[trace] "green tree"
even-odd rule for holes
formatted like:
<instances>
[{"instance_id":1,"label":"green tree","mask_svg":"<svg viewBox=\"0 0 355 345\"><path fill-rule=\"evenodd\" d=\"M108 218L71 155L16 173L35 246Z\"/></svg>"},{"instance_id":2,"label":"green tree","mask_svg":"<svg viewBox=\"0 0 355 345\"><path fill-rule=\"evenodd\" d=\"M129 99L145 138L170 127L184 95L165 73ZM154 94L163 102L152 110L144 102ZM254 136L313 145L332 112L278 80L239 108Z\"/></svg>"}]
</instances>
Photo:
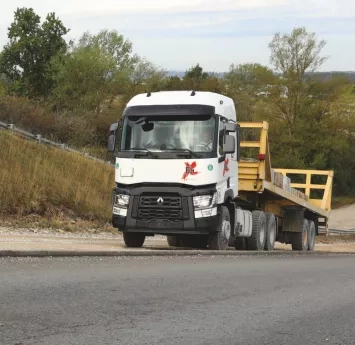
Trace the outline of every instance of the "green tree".
<instances>
[{"instance_id":1,"label":"green tree","mask_svg":"<svg viewBox=\"0 0 355 345\"><path fill-rule=\"evenodd\" d=\"M107 55L115 61L115 65L117 70L128 70L132 71L134 64L139 61L138 55L132 53L133 49L133 45L131 41L125 38L115 30L110 31L105 29L106 30L101 30L98 34L94 35L87 32L84 33L79 40L76 46L77 49L86 49L95 48Z\"/></svg>"},{"instance_id":2,"label":"green tree","mask_svg":"<svg viewBox=\"0 0 355 345\"><path fill-rule=\"evenodd\" d=\"M228 96L232 97L237 105L238 113L238 119L242 121L251 121L262 120L264 115L261 109L266 109L265 101L266 101L271 88L278 82L278 78L271 69L260 64L255 63L253 64L244 64L236 65L232 64L228 73L226 74L225 79Z\"/></svg>"},{"instance_id":3,"label":"green tree","mask_svg":"<svg viewBox=\"0 0 355 345\"><path fill-rule=\"evenodd\" d=\"M8 84L5 76L0 74L0 96L6 95L7 93Z\"/></svg>"},{"instance_id":4,"label":"green tree","mask_svg":"<svg viewBox=\"0 0 355 345\"><path fill-rule=\"evenodd\" d=\"M172 91L176 91L181 90L183 89L182 80L177 76L170 76L166 79L165 84L165 90Z\"/></svg>"},{"instance_id":5,"label":"green tree","mask_svg":"<svg viewBox=\"0 0 355 345\"><path fill-rule=\"evenodd\" d=\"M201 90L201 87L204 81L208 78L209 78L209 74L206 72L204 72L202 67L198 64L186 71L182 84L184 89Z\"/></svg>"},{"instance_id":6,"label":"green tree","mask_svg":"<svg viewBox=\"0 0 355 345\"><path fill-rule=\"evenodd\" d=\"M321 50L324 46L324 40L318 43L313 33L309 33L303 28L296 28L289 34L275 34L273 39L269 45L271 52L270 62L275 66L277 72L281 73L281 77L277 85L270 89L269 99L276 107L276 111L269 116L273 123L272 130L277 133L278 139L275 143L275 150L279 152L286 150L284 157L290 157L290 162L295 162L303 159L302 154L300 152L300 146L304 140L308 126L312 122L311 117L314 118L316 111L321 111L316 103L317 98L312 96L312 85L306 77L307 71L311 77L312 73L326 60L320 55ZM299 160L294 158L300 156Z\"/></svg>"},{"instance_id":7,"label":"green tree","mask_svg":"<svg viewBox=\"0 0 355 345\"><path fill-rule=\"evenodd\" d=\"M308 33L305 28L296 28L289 34L284 34L276 33L269 45L271 52L270 62L275 66L276 71L281 73L282 77L277 88L273 88L275 98L275 102L279 109L279 113L282 118L286 120L290 133L292 133L292 129L298 117L306 111L306 107L310 104L309 89L309 85L306 80L326 61L326 57L321 56L321 52L325 44L324 40L318 42L314 33Z\"/></svg>"},{"instance_id":8,"label":"green tree","mask_svg":"<svg viewBox=\"0 0 355 345\"><path fill-rule=\"evenodd\" d=\"M138 62L134 64L134 69L130 76L130 84L126 94L126 98L127 100L139 93L146 92L156 92L165 89L167 75L165 70L160 69L150 62L143 58L138 58Z\"/></svg>"},{"instance_id":9,"label":"green tree","mask_svg":"<svg viewBox=\"0 0 355 345\"><path fill-rule=\"evenodd\" d=\"M310 33L303 27L299 28L295 28L290 34L284 34L276 33L269 45L271 52L270 62L275 66L276 70L282 73L285 78L296 80L302 82L306 73L310 74L315 72L328 58L320 54L326 43L324 40L318 42L315 33Z\"/></svg>"},{"instance_id":10,"label":"green tree","mask_svg":"<svg viewBox=\"0 0 355 345\"><path fill-rule=\"evenodd\" d=\"M10 85L10 92L19 95L33 97L39 97L48 95L54 87L53 74L50 67L50 61L54 57L65 52L67 45L63 38L69 31L57 17L52 13L48 14L42 25L40 23L40 17L34 12L32 8L19 8L15 11L14 20L8 30L8 41L0 55L0 73L5 75Z\"/></svg>"},{"instance_id":11,"label":"green tree","mask_svg":"<svg viewBox=\"0 0 355 345\"><path fill-rule=\"evenodd\" d=\"M320 78L315 72L327 59L320 54L325 44L324 40L318 41L313 33L309 33L303 28L297 28L289 35L276 34L270 44L271 52L271 61L282 76L278 85L272 89L270 101L277 106L275 112L270 114L269 119L272 123L270 132L271 142L271 149L274 153L273 166L296 168L335 169L335 194L344 193L348 191L355 191L355 184L349 171L355 167L354 149L355 127L354 113L351 109L351 104L349 91L352 87L349 80L334 75L326 80Z\"/></svg>"},{"instance_id":12,"label":"green tree","mask_svg":"<svg viewBox=\"0 0 355 345\"><path fill-rule=\"evenodd\" d=\"M84 33L77 43L71 42L68 52L64 58L54 59L52 62L53 69L57 71L56 82L57 86L53 94L53 99L57 107L66 108L70 110L91 111L100 112L105 104L111 104L117 96L127 93L135 68L139 62L139 58L132 53L132 43L121 35L115 31L102 30L96 35L92 35L88 32Z\"/></svg>"}]
</instances>

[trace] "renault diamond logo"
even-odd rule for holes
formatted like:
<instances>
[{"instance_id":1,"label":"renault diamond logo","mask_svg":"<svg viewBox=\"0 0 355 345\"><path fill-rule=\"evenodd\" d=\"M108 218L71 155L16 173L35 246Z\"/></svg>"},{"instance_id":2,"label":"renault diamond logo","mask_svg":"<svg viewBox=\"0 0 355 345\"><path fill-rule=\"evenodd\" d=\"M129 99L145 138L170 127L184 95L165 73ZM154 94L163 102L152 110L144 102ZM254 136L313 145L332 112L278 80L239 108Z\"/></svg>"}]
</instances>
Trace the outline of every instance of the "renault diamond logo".
<instances>
[{"instance_id":1,"label":"renault diamond logo","mask_svg":"<svg viewBox=\"0 0 355 345\"><path fill-rule=\"evenodd\" d=\"M162 197L160 197L157 199L157 203L161 205L161 203L162 205L164 201Z\"/></svg>"}]
</instances>

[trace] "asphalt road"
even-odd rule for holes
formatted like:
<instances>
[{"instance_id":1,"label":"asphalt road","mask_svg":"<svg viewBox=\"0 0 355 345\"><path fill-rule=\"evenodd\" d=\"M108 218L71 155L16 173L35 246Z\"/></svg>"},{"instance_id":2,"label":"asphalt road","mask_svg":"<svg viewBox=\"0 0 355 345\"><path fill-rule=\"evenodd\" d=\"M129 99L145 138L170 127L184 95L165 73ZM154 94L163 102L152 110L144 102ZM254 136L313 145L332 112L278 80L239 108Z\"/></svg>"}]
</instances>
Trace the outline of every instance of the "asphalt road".
<instances>
[{"instance_id":1,"label":"asphalt road","mask_svg":"<svg viewBox=\"0 0 355 345\"><path fill-rule=\"evenodd\" d=\"M141 258L84 258L0 259L0 344L13 345L43 344L50 345L113 344L117 345L152 344L214 344L264 344L355 344L355 256L330 255L303 257L257 257Z\"/></svg>"}]
</instances>

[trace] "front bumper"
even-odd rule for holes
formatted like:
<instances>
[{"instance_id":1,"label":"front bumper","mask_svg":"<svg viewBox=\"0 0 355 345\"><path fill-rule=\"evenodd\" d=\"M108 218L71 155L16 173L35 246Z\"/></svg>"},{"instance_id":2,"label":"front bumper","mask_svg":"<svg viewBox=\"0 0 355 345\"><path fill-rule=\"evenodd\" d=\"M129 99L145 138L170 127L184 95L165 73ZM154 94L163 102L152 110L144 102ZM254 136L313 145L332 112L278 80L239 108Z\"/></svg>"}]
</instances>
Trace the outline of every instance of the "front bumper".
<instances>
[{"instance_id":1,"label":"front bumper","mask_svg":"<svg viewBox=\"0 0 355 345\"><path fill-rule=\"evenodd\" d=\"M191 189L185 187L167 186L155 186L149 185L130 188L124 187L115 188L114 194L130 194L130 199L127 208L113 208L112 225L122 231L133 232L139 232L147 234L175 235L192 234L207 234L216 230L217 224L217 206L215 205L209 209L195 210L193 203L193 196L211 194L216 192L215 186L207 186ZM160 204L156 202L160 197L165 201Z\"/></svg>"}]
</instances>

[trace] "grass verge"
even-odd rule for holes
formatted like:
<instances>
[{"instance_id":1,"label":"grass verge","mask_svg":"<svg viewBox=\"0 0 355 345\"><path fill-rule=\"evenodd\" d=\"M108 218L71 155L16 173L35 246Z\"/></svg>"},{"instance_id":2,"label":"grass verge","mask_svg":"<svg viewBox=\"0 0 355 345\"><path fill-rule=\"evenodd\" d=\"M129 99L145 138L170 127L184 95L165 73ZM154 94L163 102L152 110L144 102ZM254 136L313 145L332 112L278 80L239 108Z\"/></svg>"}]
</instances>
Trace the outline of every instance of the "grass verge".
<instances>
[{"instance_id":1,"label":"grass verge","mask_svg":"<svg viewBox=\"0 0 355 345\"><path fill-rule=\"evenodd\" d=\"M5 131L0 131L0 210L1 214L24 216L31 214L36 214L51 220L65 216L74 219L78 217L88 220L95 220L101 222L106 222L110 219L111 211L111 192L114 185L114 169L108 165L94 162L79 155L25 140Z\"/></svg>"}]
</instances>

